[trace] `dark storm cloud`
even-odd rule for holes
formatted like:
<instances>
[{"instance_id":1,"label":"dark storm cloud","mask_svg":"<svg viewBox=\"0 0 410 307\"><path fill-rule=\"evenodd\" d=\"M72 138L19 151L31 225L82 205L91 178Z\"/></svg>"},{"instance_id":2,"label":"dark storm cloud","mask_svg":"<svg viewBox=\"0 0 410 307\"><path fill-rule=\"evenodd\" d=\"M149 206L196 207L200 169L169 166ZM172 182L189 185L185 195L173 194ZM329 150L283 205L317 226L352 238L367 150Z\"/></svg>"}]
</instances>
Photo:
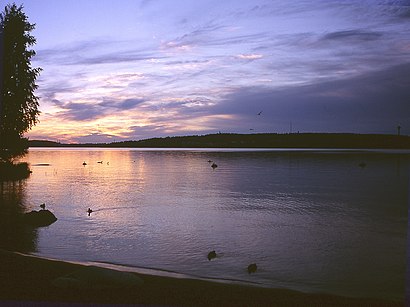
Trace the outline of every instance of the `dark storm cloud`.
<instances>
[{"instance_id":1,"label":"dark storm cloud","mask_svg":"<svg viewBox=\"0 0 410 307\"><path fill-rule=\"evenodd\" d=\"M404 127L406 122L410 126L410 73L410 64L405 64L385 70L369 73L349 79L319 83L310 85L290 87L279 90L254 87L240 88L226 96L219 106L215 107L214 113L235 114L242 119L242 123L251 127L256 124L267 129L278 130L287 128L290 121L299 129L305 131L348 132L369 132L385 133L394 132L397 124L401 123L404 133L410 132L410 127ZM263 109L263 116L254 116Z\"/></svg>"}]
</instances>

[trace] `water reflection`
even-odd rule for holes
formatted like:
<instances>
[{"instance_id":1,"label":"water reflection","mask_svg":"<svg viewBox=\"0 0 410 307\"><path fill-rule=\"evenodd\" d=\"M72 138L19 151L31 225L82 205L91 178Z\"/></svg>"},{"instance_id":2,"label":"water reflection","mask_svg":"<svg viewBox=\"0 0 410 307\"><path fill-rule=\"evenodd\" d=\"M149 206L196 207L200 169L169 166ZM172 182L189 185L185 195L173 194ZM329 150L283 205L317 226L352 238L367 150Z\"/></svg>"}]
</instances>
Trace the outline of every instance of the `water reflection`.
<instances>
[{"instance_id":1,"label":"water reflection","mask_svg":"<svg viewBox=\"0 0 410 307\"><path fill-rule=\"evenodd\" d=\"M56 223L39 230L38 250L41 255L71 260L116 262L120 264L174 271L198 276L244 280L276 287L282 286L305 291L327 292L354 296L401 297L404 283L409 156L353 153L237 152L110 150L87 149L31 150L27 157L34 171L27 182L28 211L31 204L46 203L59 219ZM257 273L249 275L246 267L255 261L258 266ZM213 250L220 256L210 262L206 255ZM213 160L219 166L213 170L207 160ZM87 208L94 210L88 217ZM358 166L364 160L367 167Z\"/></svg>"},{"instance_id":2,"label":"water reflection","mask_svg":"<svg viewBox=\"0 0 410 307\"><path fill-rule=\"evenodd\" d=\"M28 227L22 223L22 215L26 210L24 205L26 197L26 180L14 182L15 181L0 182L0 215L1 219L0 226L0 248L8 250L28 253L36 251L37 235L37 231L31 227Z\"/></svg>"}]
</instances>

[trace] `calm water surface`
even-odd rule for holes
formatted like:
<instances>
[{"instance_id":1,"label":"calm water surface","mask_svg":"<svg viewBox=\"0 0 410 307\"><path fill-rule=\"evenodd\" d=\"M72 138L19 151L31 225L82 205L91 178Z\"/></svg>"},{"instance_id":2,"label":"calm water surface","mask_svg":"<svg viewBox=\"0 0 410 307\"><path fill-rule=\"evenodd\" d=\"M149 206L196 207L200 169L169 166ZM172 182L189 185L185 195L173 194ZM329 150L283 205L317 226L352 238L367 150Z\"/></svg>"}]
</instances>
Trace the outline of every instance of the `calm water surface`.
<instances>
[{"instance_id":1,"label":"calm water surface","mask_svg":"<svg viewBox=\"0 0 410 307\"><path fill-rule=\"evenodd\" d=\"M105 262L135 267L175 272L200 277L245 281L271 287L283 287L309 292L324 292L350 296L360 296L404 299L406 262L407 211L409 184L409 155L376 152L260 151L249 152L237 151L105 149L66 149L31 149L24 159L30 163L33 173L27 181L0 184L1 214L7 215L9 222L2 225L1 246L8 248L64 260ZM13 225L13 217L38 208L43 201L59 220L51 226L35 230ZM245 267L254 262L258 264L258 272L249 275ZM214 249L219 256L208 262L207 253ZM215 161L219 166L213 171L208 160ZM91 207L94 211L89 217L85 211ZM362 161L366 162L366 168L357 166Z\"/></svg>"}]
</instances>

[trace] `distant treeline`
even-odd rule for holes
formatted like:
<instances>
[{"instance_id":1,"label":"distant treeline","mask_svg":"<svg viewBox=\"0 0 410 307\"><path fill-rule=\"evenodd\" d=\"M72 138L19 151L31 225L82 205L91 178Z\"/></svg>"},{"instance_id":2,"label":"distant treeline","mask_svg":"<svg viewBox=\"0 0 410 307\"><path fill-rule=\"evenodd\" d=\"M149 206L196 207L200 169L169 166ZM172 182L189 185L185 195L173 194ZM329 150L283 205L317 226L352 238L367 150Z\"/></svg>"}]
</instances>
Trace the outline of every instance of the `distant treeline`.
<instances>
[{"instance_id":1,"label":"distant treeline","mask_svg":"<svg viewBox=\"0 0 410 307\"><path fill-rule=\"evenodd\" d=\"M303 133L281 134L272 133L250 134L234 134L220 133L216 134L185 136L180 136L148 139L136 141L128 141L108 143L67 144L65 144L49 141L42 141L34 140L29 142L30 147L112 147L117 148L121 147L136 148L346 148L393 149L410 149L410 136L405 136L378 134L322 133Z\"/></svg>"}]
</instances>

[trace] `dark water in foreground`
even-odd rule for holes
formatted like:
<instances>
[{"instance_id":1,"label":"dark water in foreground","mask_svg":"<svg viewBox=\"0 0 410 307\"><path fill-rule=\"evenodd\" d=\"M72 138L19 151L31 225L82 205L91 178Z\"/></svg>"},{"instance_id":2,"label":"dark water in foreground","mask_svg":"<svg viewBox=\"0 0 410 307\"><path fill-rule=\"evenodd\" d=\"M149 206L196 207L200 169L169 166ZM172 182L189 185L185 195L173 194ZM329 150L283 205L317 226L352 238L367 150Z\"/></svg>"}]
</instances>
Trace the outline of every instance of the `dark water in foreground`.
<instances>
[{"instance_id":1,"label":"dark water in foreground","mask_svg":"<svg viewBox=\"0 0 410 307\"><path fill-rule=\"evenodd\" d=\"M32 149L24 159L30 163L33 173L27 181L0 184L0 214L6 217L0 228L0 248L7 248L65 260L105 262L129 266L176 272L193 276L246 281L272 287L283 287L309 292L323 292L343 295L403 299L405 289L407 214L409 178L409 155L376 152L263 151L259 152L188 150L77 149ZM23 212L40 209L39 205L43 202L59 219L51 226L34 230L15 223L15 218ZM245 268L252 262L258 263L258 272L250 275ZM210 250L216 250L218 257L208 262L207 255ZM208 160L215 161L219 166L213 171ZM85 211L91 207L94 211L89 217ZM359 167L359 163L365 161L366 167Z\"/></svg>"}]
</instances>

